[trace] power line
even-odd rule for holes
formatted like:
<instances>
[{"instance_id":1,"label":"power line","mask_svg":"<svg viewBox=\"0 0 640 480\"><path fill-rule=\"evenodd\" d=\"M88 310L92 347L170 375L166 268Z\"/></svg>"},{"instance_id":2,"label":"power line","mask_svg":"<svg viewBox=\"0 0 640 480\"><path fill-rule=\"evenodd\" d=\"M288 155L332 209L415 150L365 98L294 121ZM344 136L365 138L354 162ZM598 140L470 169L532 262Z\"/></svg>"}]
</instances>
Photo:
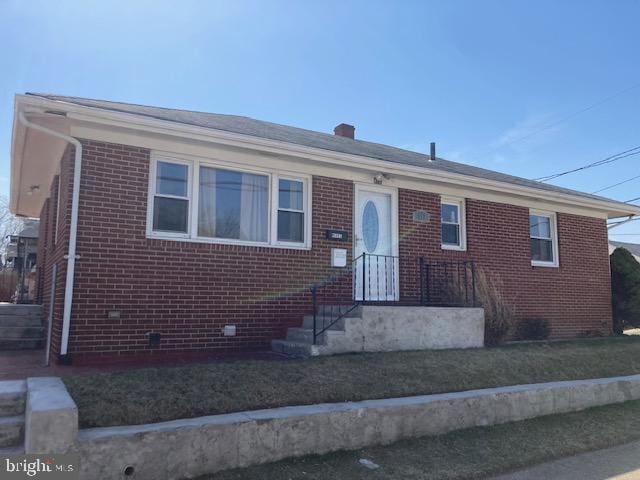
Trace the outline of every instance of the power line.
<instances>
[{"instance_id":1,"label":"power line","mask_svg":"<svg viewBox=\"0 0 640 480\"><path fill-rule=\"evenodd\" d=\"M631 199L624 202L625 203L630 203L634 201L640 200L640 197L636 197L636 198Z\"/></svg>"},{"instance_id":2,"label":"power line","mask_svg":"<svg viewBox=\"0 0 640 480\"><path fill-rule=\"evenodd\" d=\"M600 189L592 192L592 194L600 193L601 192L615 187L629 182L634 180L640 178L640 174L636 176L632 177L619 182Z\"/></svg>"},{"instance_id":3,"label":"power line","mask_svg":"<svg viewBox=\"0 0 640 480\"><path fill-rule=\"evenodd\" d=\"M507 141L493 148L489 147L481 149L486 154L497 151L504 147L528 138L558 125L607 102L615 98L639 87L640 87L640 83L637 83L629 87L619 91L585 107L575 111L555 121L543 125L531 132L522 136Z\"/></svg>"},{"instance_id":4,"label":"power line","mask_svg":"<svg viewBox=\"0 0 640 480\"><path fill-rule=\"evenodd\" d=\"M580 167L539 178L533 179L537 181L545 182L568 174L611 163L624 158L640 154L640 146L637 146L630 149L620 152L597 161Z\"/></svg>"},{"instance_id":5,"label":"power line","mask_svg":"<svg viewBox=\"0 0 640 480\"><path fill-rule=\"evenodd\" d=\"M556 121L544 125L530 133L504 143L501 147L529 138L543 131L547 130L596 107L613 99L636 88L640 87L640 82L620 91L613 94L583 108L573 112L564 117L563 117Z\"/></svg>"}]
</instances>

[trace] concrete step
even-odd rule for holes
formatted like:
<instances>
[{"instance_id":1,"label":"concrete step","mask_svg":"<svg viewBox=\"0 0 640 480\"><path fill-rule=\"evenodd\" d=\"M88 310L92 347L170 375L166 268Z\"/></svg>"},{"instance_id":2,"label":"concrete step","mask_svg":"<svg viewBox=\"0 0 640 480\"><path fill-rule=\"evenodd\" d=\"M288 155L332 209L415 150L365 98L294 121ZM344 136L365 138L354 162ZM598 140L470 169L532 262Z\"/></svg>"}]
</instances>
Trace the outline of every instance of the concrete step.
<instances>
[{"instance_id":1,"label":"concrete step","mask_svg":"<svg viewBox=\"0 0 640 480\"><path fill-rule=\"evenodd\" d=\"M43 310L41 305L23 305L4 303L0 303L0 315L9 315L32 316L42 316Z\"/></svg>"},{"instance_id":2,"label":"concrete step","mask_svg":"<svg viewBox=\"0 0 640 480\"><path fill-rule=\"evenodd\" d=\"M4 315L0 314L0 328L5 327L16 327L20 326L29 327L36 327L43 326L43 318L40 316L31 315L27 316L15 315Z\"/></svg>"},{"instance_id":3,"label":"concrete step","mask_svg":"<svg viewBox=\"0 0 640 480\"><path fill-rule=\"evenodd\" d=\"M287 335L286 340L291 342L313 344L313 329L297 328L289 328L287 331ZM336 330L327 330L318 336L316 344L321 345L325 345L332 340L331 338L342 336L344 335L344 331Z\"/></svg>"},{"instance_id":4,"label":"concrete step","mask_svg":"<svg viewBox=\"0 0 640 480\"><path fill-rule=\"evenodd\" d=\"M316 322L318 329L322 329L324 325L329 325L336 317L320 316L316 316ZM343 317L335 323L328 329L332 330L344 331L345 326L345 322L348 321L348 317ZM313 329L313 315L303 316L302 328L309 329Z\"/></svg>"},{"instance_id":5,"label":"concrete step","mask_svg":"<svg viewBox=\"0 0 640 480\"><path fill-rule=\"evenodd\" d=\"M2 457L8 455L20 455L25 453L25 450L23 445L19 445L21 446L0 447L0 457Z\"/></svg>"},{"instance_id":6,"label":"concrete step","mask_svg":"<svg viewBox=\"0 0 640 480\"><path fill-rule=\"evenodd\" d=\"M361 305L347 304L349 305L319 305L318 310L318 315L323 316L333 316L334 318L338 316L342 313L345 313L345 317L350 318L357 317L361 316Z\"/></svg>"},{"instance_id":7,"label":"concrete step","mask_svg":"<svg viewBox=\"0 0 640 480\"><path fill-rule=\"evenodd\" d=\"M9 380L7 381L0 381L0 416L13 416L23 414L25 410L26 396L26 381L22 380Z\"/></svg>"},{"instance_id":8,"label":"concrete step","mask_svg":"<svg viewBox=\"0 0 640 480\"><path fill-rule=\"evenodd\" d=\"M35 350L44 348L45 342L44 338L24 338L22 339L0 339L0 350Z\"/></svg>"},{"instance_id":9,"label":"concrete step","mask_svg":"<svg viewBox=\"0 0 640 480\"><path fill-rule=\"evenodd\" d=\"M18 446L23 443L24 435L24 415L16 415L18 416L0 417L0 447L5 447Z\"/></svg>"},{"instance_id":10,"label":"concrete step","mask_svg":"<svg viewBox=\"0 0 640 480\"><path fill-rule=\"evenodd\" d=\"M273 351L296 357L306 357L318 355L318 347L308 343L295 342L284 340L272 340L271 345Z\"/></svg>"},{"instance_id":11,"label":"concrete step","mask_svg":"<svg viewBox=\"0 0 640 480\"><path fill-rule=\"evenodd\" d=\"M44 328L41 326L13 326L9 327L5 326L0 326L0 340L9 340L32 339L44 339Z\"/></svg>"}]
</instances>

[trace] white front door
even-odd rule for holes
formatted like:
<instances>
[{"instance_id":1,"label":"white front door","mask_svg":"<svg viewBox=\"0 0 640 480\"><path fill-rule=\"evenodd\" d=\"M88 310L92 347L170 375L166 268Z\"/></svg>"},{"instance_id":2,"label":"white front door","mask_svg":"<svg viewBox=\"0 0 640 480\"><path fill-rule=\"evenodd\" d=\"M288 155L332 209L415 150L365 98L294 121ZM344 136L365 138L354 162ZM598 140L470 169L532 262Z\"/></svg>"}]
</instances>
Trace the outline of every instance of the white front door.
<instances>
[{"instance_id":1,"label":"white front door","mask_svg":"<svg viewBox=\"0 0 640 480\"><path fill-rule=\"evenodd\" d=\"M373 301L394 301L399 299L399 288L397 246L397 203L395 190L376 186L364 186L356 185L354 220L354 291L356 300Z\"/></svg>"}]
</instances>

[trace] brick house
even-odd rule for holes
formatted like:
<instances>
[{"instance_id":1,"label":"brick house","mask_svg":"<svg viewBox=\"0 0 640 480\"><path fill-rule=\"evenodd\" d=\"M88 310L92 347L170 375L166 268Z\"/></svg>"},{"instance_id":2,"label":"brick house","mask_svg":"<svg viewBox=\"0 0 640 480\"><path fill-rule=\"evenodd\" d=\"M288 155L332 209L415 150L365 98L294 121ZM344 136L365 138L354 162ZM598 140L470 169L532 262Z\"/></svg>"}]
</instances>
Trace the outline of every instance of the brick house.
<instances>
[{"instance_id":1,"label":"brick house","mask_svg":"<svg viewBox=\"0 0 640 480\"><path fill-rule=\"evenodd\" d=\"M505 298L515 306L517 318L547 318L554 338L611 333L610 287L606 219L639 214L637 206L391 147L354 139L354 128L341 123L331 135L241 117L185 111L53 95L16 95L12 143L11 210L18 215L40 218L37 298L52 321L51 353L60 362L84 363L194 355L263 349L301 321L310 308L310 285L339 277L335 303L348 299L402 303L424 295L422 279L416 280L419 260L461 262L469 260L499 278ZM372 282L372 264L357 264L364 257L379 262Z\"/></svg>"}]
</instances>

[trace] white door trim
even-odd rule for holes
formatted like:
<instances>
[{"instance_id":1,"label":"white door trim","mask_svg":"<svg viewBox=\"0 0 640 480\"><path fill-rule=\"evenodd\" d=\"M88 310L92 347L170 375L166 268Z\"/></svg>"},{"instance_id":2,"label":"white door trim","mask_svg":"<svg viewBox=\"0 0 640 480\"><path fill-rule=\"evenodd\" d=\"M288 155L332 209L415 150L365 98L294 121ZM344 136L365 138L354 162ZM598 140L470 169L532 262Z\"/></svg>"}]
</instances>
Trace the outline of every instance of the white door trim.
<instances>
[{"instance_id":1,"label":"white door trim","mask_svg":"<svg viewBox=\"0 0 640 480\"><path fill-rule=\"evenodd\" d=\"M399 235L398 188L381 185L369 184L354 182L354 192L352 210L353 208L353 223L352 227L353 231L352 248L353 255L352 262L355 258L357 249L356 240L356 232L358 231L359 211L359 195L361 191L365 191L388 194L390 195L391 203L391 237L392 255L399 258ZM398 270L395 276L395 281L396 301L400 300L400 291L399 287L400 267L398 259ZM354 300L357 296L355 290L355 276L352 284ZM355 266L353 265L355 273Z\"/></svg>"}]
</instances>

